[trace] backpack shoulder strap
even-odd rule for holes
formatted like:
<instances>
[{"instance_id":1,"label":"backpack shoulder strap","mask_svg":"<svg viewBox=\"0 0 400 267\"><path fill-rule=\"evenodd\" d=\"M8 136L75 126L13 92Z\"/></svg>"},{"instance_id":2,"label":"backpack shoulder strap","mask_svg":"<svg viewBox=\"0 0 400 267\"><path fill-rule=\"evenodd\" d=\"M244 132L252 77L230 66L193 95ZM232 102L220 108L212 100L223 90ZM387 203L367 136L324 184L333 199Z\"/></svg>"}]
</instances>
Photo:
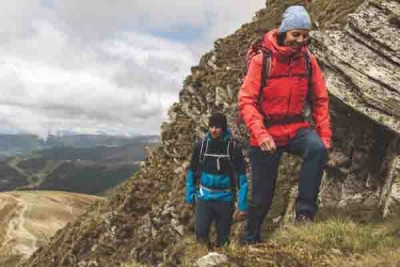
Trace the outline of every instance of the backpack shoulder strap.
<instances>
[{"instance_id":1,"label":"backpack shoulder strap","mask_svg":"<svg viewBox=\"0 0 400 267\"><path fill-rule=\"evenodd\" d=\"M304 57L306 64L307 74L310 78L311 76L312 71L311 58L311 53L308 48L307 50L306 48L306 53L304 53Z\"/></svg>"},{"instance_id":2,"label":"backpack shoulder strap","mask_svg":"<svg viewBox=\"0 0 400 267\"><path fill-rule=\"evenodd\" d=\"M267 80L270 75L271 69L272 58L272 54L270 50L264 47L263 47L259 50L262 54L262 59L261 78L261 82L257 98L256 105L259 111L262 115L263 117L264 125L268 126L270 123L270 118L268 114L262 109L261 104L263 94L263 90L267 84Z\"/></svg>"},{"instance_id":3,"label":"backpack shoulder strap","mask_svg":"<svg viewBox=\"0 0 400 267\"><path fill-rule=\"evenodd\" d=\"M201 145L199 153L199 163L202 164L204 162L205 154L208 148L208 140L203 139L201 143Z\"/></svg>"},{"instance_id":4,"label":"backpack shoulder strap","mask_svg":"<svg viewBox=\"0 0 400 267\"><path fill-rule=\"evenodd\" d=\"M204 158L205 158L204 154L205 154L208 144L208 140L203 139L201 142L198 158L198 165L197 170L195 174L195 181L196 187L198 187L200 182L200 178L203 171Z\"/></svg>"},{"instance_id":5,"label":"backpack shoulder strap","mask_svg":"<svg viewBox=\"0 0 400 267\"><path fill-rule=\"evenodd\" d=\"M306 70L307 80L308 78L307 85L307 89L306 96L304 101L304 105L302 113L303 118L310 123L310 125L314 126L314 122L311 115L312 115L313 109L312 101L313 97L312 82L312 73L311 52L307 49L306 48L306 53L304 53L304 59Z\"/></svg>"},{"instance_id":6,"label":"backpack shoulder strap","mask_svg":"<svg viewBox=\"0 0 400 267\"><path fill-rule=\"evenodd\" d=\"M312 71L311 58L311 54L309 50L307 49L306 48L306 53L304 54L304 58L306 66L308 81L307 96L307 100L310 104L311 99L311 95L312 79Z\"/></svg>"},{"instance_id":7,"label":"backpack shoulder strap","mask_svg":"<svg viewBox=\"0 0 400 267\"><path fill-rule=\"evenodd\" d=\"M260 51L261 54L262 52L262 59L261 78L261 82L257 99L257 103L258 102L261 100L263 89L266 86L268 77L269 77L271 69L272 55L271 51L269 49L265 48L261 48Z\"/></svg>"},{"instance_id":8,"label":"backpack shoulder strap","mask_svg":"<svg viewBox=\"0 0 400 267\"><path fill-rule=\"evenodd\" d=\"M234 162L234 158L236 146L236 144L235 140L232 140L232 139L227 142L227 155L229 156L229 160L233 163Z\"/></svg>"},{"instance_id":9,"label":"backpack shoulder strap","mask_svg":"<svg viewBox=\"0 0 400 267\"><path fill-rule=\"evenodd\" d=\"M231 180L231 188L232 192L236 192L238 186L235 178L234 161L234 156L236 147L235 142L235 140L228 140L227 145L227 154L225 155L229 156L228 159L231 170L231 174L229 176Z\"/></svg>"}]
</instances>

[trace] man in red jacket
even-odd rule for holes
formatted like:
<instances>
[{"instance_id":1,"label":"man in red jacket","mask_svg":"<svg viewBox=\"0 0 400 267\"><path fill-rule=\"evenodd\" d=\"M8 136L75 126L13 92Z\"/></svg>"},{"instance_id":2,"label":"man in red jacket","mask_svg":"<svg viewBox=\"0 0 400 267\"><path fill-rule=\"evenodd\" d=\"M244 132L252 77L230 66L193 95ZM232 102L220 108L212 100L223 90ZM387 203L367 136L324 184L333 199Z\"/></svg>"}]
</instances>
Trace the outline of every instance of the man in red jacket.
<instances>
[{"instance_id":1,"label":"man in red jacket","mask_svg":"<svg viewBox=\"0 0 400 267\"><path fill-rule=\"evenodd\" d=\"M271 205L278 171L279 162L284 151L301 156L303 160L303 164L299 177L299 189L296 204L296 221L313 220L317 210L317 201L321 180L327 157L327 149L331 149L331 132L328 102L328 94L322 72L315 58L307 49L311 22L308 12L301 6L291 6L285 11L280 27L267 33L264 37L262 44L264 52L269 51L269 68L262 67L266 57L261 51L251 59L250 65L239 94L239 111L250 133L250 160L252 176L252 191L247 222L246 231L241 241L245 243L256 243L260 241L260 228ZM304 119L303 112L307 103L310 98L314 126ZM262 69L268 69L266 85L261 89Z\"/></svg>"}]
</instances>

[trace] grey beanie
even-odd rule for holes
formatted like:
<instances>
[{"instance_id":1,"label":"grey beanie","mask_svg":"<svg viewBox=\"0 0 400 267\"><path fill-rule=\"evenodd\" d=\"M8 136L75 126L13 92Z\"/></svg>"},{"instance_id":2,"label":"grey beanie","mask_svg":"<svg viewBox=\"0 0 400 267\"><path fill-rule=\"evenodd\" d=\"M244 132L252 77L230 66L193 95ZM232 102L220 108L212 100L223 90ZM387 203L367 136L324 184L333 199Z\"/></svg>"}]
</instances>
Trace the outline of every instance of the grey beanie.
<instances>
[{"instance_id":1,"label":"grey beanie","mask_svg":"<svg viewBox=\"0 0 400 267\"><path fill-rule=\"evenodd\" d=\"M305 8L302 6L291 6L287 8L282 17L282 21L278 31L281 33L286 32L290 30L297 29L305 29L310 30L311 28L311 20L309 15Z\"/></svg>"}]
</instances>

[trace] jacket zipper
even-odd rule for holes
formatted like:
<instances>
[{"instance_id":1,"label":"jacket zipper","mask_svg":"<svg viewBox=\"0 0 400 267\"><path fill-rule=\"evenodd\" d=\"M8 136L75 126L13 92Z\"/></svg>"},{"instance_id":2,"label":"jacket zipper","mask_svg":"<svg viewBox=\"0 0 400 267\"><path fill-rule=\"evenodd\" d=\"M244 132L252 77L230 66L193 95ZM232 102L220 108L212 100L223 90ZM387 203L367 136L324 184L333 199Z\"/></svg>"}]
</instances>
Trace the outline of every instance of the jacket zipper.
<instances>
[{"instance_id":1,"label":"jacket zipper","mask_svg":"<svg viewBox=\"0 0 400 267\"><path fill-rule=\"evenodd\" d=\"M289 91L289 97L287 110L286 115L287 118L289 114L289 112L290 107L292 92L292 88L291 77L292 73L291 68L292 57L290 57L289 60ZM283 130L284 129L286 134L288 138L289 140L290 138L290 134L287 130L287 129L284 124Z\"/></svg>"},{"instance_id":2,"label":"jacket zipper","mask_svg":"<svg viewBox=\"0 0 400 267\"><path fill-rule=\"evenodd\" d=\"M287 110L286 117L288 117L290 106L292 93L291 78L292 73L291 69L291 65L292 57L290 57L289 60L289 67L288 65L289 69L289 95L288 106Z\"/></svg>"}]
</instances>

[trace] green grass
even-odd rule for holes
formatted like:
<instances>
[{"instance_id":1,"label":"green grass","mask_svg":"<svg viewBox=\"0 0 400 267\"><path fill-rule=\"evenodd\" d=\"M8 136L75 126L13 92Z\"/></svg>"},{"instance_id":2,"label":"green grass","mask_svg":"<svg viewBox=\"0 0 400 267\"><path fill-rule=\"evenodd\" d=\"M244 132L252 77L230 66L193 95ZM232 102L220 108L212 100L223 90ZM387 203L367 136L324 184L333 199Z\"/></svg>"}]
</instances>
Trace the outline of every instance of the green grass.
<instances>
[{"instance_id":1,"label":"green grass","mask_svg":"<svg viewBox=\"0 0 400 267\"><path fill-rule=\"evenodd\" d=\"M21 256L17 255L12 255L8 256L3 256L0 260L0 266L5 267L14 267L18 265L16 264L19 264L21 260Z\"/></svg>"},{"instance_id":2,"label":"green grass","mask_svg":"<svg viewBox=\"0 0 400 267\"><path fill-rule=\"evenodd\" d=\"M304 224L294 224L290 223L274 230L267 234L268 238L265 243L251 246L240 246L237 242L237 238L233 239L231 244L221 252L229 257L229 263L223 266L249 266L253 267L264 266L388 266L399 266L400 260L400 218L367 224L344 218L332 218ZM207 254L207 250L199 244L192 238L187 238L175 247L174 253L180 258L181 266L190 266L199 258Z\"/></svg>"},{"instance_id":3,"label":"green grass","mask_svg":"<svg viewBox=\"0 0 400 267\"><path fill-rule=\"evenodd\" d=\"M142 267L145 265L142 265L136 262L129 262L131 263L126 263L119 266L121 267Z\"/></svg>"},{"instance_id":4,"label":"green grass","mask_svg":"<svg viewBox=\"0 0 400 267\"><path fill-rule=\"evenodd\" d=\"M386 249L393 249L400 248L400 237L392 235L393 229L389 231L389 228L382 225L363 225L355 223L349 220L334 219L303 225L290 225L277 231L273 234L272 239L281 245L289 247L300 246L309 251L316 257L324 255L331 250L338 254L342 254L346 256L353 254L363 254L371 252L381 253ZM400 232L400 226L396 226Z\"/></svg>"}]
</instances>

